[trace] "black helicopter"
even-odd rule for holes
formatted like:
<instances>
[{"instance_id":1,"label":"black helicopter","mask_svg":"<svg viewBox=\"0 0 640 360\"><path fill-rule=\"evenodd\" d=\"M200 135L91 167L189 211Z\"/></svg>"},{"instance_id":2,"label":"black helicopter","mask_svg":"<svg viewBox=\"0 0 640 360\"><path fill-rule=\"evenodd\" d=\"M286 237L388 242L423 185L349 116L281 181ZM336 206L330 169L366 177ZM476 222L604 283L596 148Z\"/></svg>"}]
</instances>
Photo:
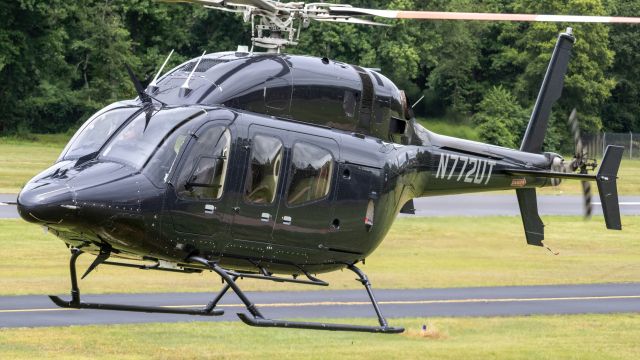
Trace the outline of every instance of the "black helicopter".
<instances>
[{"instance_id":1,"label":"black helicopter","mask_svg":"<svg viewBox=\"0 0 640 360\"><path fill-rule=\"evenodd\" d=\"M621 229L616 180L623 149L609 145L596 175L586 174L597 165L587 159L580 148L572 161L541 150L551 109L561 94L574 37L570 28L559 36L520 150L511 149L439 135L429 131L416 123L404 93L380 72L323 58L282 54L282 47L295 44L296 22L306 26L309 20L378 24L361 16L535 21L622 22L619 18L377 11L332 4L282 3L268 0L190 1L223 10L240 12L254 23L253 45L269 49L265 54L247 50L202 55L161 75L166 62L146 90L128 68L139 98L115 103L96 113L74 135L55 164L32 179L18 195L18 210L23 219L43 226L64 241L71 250L71 301L50 297L60 307L216 316L224 312L215 306L230 288L239 296L250 314L238 313L242 321L253 326L397 333L403 328L389 326L381 313L366 276L357 266L381 243L399 213L413 213L413 198L435 195L515 189L528 244L542 246L544 230L537 208L535 188L555 184L561 179L596 181L608 229ZM273 320L266 318L238 286L237 279L246 278L326 286L316 275L345 268L355 272L368 293L381 325L366 326ZM201 310L81 302L75 262L84 251L97 256L83 277L100 264L142 269L191 273L209 270L219 274L225 284L217 296Z\"/></svg>"}]
</instances>

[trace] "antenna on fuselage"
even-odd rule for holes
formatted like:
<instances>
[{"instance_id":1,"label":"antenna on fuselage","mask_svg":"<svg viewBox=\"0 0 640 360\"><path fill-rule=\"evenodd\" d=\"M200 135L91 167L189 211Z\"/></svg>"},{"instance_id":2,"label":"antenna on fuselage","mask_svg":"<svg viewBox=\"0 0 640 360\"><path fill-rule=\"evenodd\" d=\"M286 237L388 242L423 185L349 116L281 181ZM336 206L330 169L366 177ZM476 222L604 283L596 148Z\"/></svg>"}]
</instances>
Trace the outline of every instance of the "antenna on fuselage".
<instances>
[{"instance_id":1,"label":"antenna on fuselage","mask_svg":"<svg viewBox=\"0 0 640 360\"><path fill-rule=\"evenodd\" d=\"M174 52L173 48L170 53L167 57L159 70L152 81L149 85L149 87L153 93L155 91L158 89L157 85L157 81L163 70L167 64L171 57Z\"/></svg>"},{"instance_id":2,"label":"antenna on fuselage","mask_svg":"<svg viewBox=\"0 0 640 360\"><path fill-rule=\"evenodd\" d=\"M416 105L418 105L425 97L425 95L422 95L411 107L411 109L414 109Z\"/></svg>"},{"instance_id":3,"label":"antenna on fuselage","mask_svg":"<svg viewBox=\"0 0 640 360\"><path fill-rule=\"evenodd\" d=\"M206 51L204 51L200 58L198 60L194 67L191 71L189 75L181 87L180 94L182 96L186 96L191 92L191 88L189 87L189 83L191 78L198 67L203 58L206 53Z\"/></svg>"}]
</instances>

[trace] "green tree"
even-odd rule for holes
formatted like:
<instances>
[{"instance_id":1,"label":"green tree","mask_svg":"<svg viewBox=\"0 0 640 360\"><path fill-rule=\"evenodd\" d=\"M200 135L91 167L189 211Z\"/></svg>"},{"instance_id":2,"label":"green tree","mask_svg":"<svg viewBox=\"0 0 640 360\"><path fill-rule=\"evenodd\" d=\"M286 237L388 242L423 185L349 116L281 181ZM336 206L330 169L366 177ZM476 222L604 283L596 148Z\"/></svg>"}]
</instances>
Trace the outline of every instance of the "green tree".
<instances>
[{"instance_id":1,"label":"green tree","mask_svg":"<svg viewBox=\"0 0 640 360\"><path fill-rule=\"evenodd\" d=\"M74 107L68 104L69 96L64 78L69 76L73 69L65 60L65 42L67 38L67 32L58 25L68 16L67 6L61 1L52 1L45 4L34 0L21 0L0 2L0 13L4 14L0 27L0 133L13 132L19 129L28 130L30 123L48 115L31 110L35 108L42 109L53 103L57 108L51 110L67 116L77 116Z\"/></svg>"},{"instance_id":2,"label":"green tree","mask_svg":"<svg viewBox=\"0 0 640 360\"><path fill-rule=\"evenodd\" d=\"M616 82L605 73L612 63L614 54L608 47L609 26L601 24L575 24L534 23L536 24L526 25L527 29L519 34L511 49L508 45L506 50L511 53L512 64L522 69L522 74L517 77L514 88L516 94L523 103L531 101L536 97L554 47L558 33L572 25L577 40L573 52L565 82L563 95L553 113L554 119L551 123L550 132L559 132L567 134L566 118L572 108L577 108L581 114L581 126L584 132L596 132L602 129L600 114L602 106L609 97ZM530 0L519 0L514 5L514 10L531 13L555 13L601 15L606 14L601 0L571 0L564 2L542 2ZM551 148L555 147L547 141L547 145Z\"/></svg>"},{"instance_id":3,"label":"green tree","mask_svg":"<svg viewBox=\"0 0 640 360\"><path fill-rule=\"evenodd\" d=\"M237 44L250 44L250 28L239 15L220 12L189 4L166 4L151 0L81 0L74 2L54 0L45 3L34 0L15 0L0 3L3 18L0 27L0 133L14 132L18 129L45 132L63 131L77 124L101 107L115 100L134 97L134 92L123 65L129 63L143 80L150 80L170 50L176 49L169 68L206 52L234 50ZM367 67L381 68L414 101L423 94L428 98L415 109L418 115L440 116L449 113L460 119L482 110L480 104L497 84L510 91L526 109L533 105L558 33L570 24L541 24L404 20L396 21L381 19L390 27L377 27L313 22L302 34L299 46L290 48L288 52L322 56ZM579 108L584 131L598 131L601 127L621 131L638 128L640 73L635 65L638 61L637 28L622 26L614 27L609 38L610 25L575 25L577 40L562 100L554 111L547 143L548 149L557 148L567 136L565 118L571 108ZM609 0L606 12L601 0L569 0L561 2L540 2L532 0L426 0L352 0L350 5L383 9L593 14L637 15L639 1ZM615 61L609 47L619 53ZM609 100L609 93L617 82L613 97Z\"/></svg>"},{"instance_id":4,"label":"green tree","mask_svg":"<svg viewBox=\"0 0 640 360\"><path fill-rule=\"evenodd\" d=\"M477 127L477 129L482 141L496 145L514 148L518 148L528 120L529 112L524 109L519 105L515 96L508 90L501 86L495 86L488 91L478 106L479 112L474 115L473 120Z\"/></svg>"},{"instance_id":5,"label":"green tree","mask_svg":"<svg viewBox=\"0 0 640 360\"><path fill-rule=\"evenodd\" d=\"M612 96L605 104L602 109L602 117L605 130L621 132L640 132L640 69L638 65L640 61L640 30L637 26L620 25L612 27L610 34L610 47L615 53L615 58L613 66L610 72L617 82L615 87L612 91ZM618 16L638 16L640 12L640 0L632 1L611 1L609 8L609 13Z\"/></svg>"}]
</instances>

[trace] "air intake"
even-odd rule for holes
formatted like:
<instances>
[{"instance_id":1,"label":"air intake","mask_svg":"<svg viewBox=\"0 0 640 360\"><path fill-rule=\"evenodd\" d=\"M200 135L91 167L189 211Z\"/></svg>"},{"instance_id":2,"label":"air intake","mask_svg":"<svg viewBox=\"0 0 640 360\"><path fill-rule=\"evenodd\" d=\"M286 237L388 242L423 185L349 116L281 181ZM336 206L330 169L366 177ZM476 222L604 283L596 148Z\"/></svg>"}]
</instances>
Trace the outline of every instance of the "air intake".
<instances>
[{"instance_id":1,"label":"air intake","mask_svg":"<svg viewBox=\"0 0 640 360\"><path fill-rule=\"evenodd\" d=\"M218 64L228 62L224 60L214 59L202 59L202 60L195 71L196 72L205 72L207 71L214 66ZM191 72L194 68L196 65L197 61L192 61L183 66L180 70L186 72Z\"/></svg>"}]
</instances>

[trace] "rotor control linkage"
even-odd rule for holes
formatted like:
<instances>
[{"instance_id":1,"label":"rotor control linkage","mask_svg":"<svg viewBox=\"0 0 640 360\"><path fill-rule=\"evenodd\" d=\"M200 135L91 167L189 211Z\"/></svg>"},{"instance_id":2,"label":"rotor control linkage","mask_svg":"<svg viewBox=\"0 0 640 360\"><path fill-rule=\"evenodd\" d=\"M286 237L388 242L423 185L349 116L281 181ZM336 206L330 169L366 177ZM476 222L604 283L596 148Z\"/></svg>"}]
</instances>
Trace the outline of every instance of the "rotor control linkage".
<instances>
[{"instance_id":1,"label":"rotor control linkage","mask_svg":"<svg viewBox=\"0 0 640 360\"><path fill-rule=\"evenodd\" d=\"M259 327L275 327L319 330L342 331L368 332L377 333L400 333L404 331L404 328L398 327L390 327L382 315L371 290L370 284L365 274L358 268L354 264L347 267L358 275L358 279L365 287L379 319L380 326L369 326L345 324L293 321L268 319L263 316L254 303L251 302L243 291L238 286L235 281L237 277L232 278L227 270L223 269L215 262L209 261L201 257L194 256L189 258L192 261L206 266L221 276L228 286L233 290L243 303L252 316L242 313L237 314L240 319L247 325Z\"/></svg>"},{"instance_id":2,"label":"rotor control linkage","mask_svg":"<svg viewBox=\"0 0 640 360\"><path fill-rule=\"evenodd\" d=\"M66 301L57 296L49 296L52 301L58 306L64 308L87 309L122 311L153 313L181 314L186 315L215 316L223 315L224 311L219 309L215 309L216 304L228 289L226 285L214 300L202 309L193 309L144 306L115 304L95 303L87 303L81 301L76 271L76 259L83 253L80 249L72 248L70 262L71 292L71 301Z\"/></svg>"}]
</instances>

